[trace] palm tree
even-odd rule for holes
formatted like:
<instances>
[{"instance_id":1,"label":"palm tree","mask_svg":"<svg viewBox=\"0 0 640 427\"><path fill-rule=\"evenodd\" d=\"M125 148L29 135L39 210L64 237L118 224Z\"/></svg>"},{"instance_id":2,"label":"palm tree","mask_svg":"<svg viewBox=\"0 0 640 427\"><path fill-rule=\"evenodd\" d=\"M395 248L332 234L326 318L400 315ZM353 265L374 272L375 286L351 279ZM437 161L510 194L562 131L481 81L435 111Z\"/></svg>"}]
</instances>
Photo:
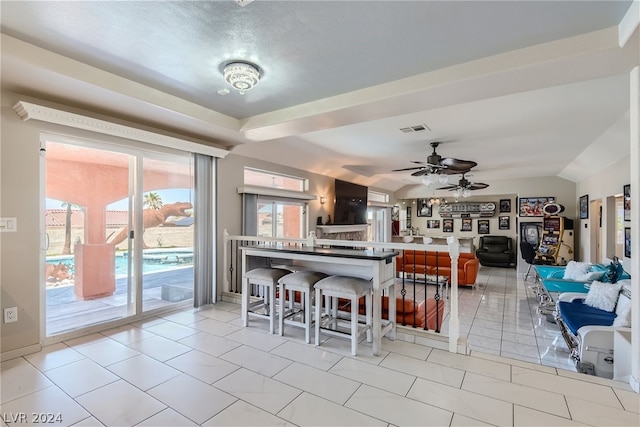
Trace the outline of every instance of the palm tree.
<instances>
[{"instance_id":1,"label":"palm tree","mask_svg":"<svg viewBox=\"0 0 640 427\"><path fill-rule=\"evenodd\" d=\"M70 202L63 202L61 206L66 207L65 224L65 238L63 247L62 252L63 255L67 255L71 254L71 248L70 250L71 242L71 216L73 212L73 208L79 210L83 210L82 206L74 204Z\"/></svg>"},{"instance_id":2,"label":"palm tree","mask_svg":"<svg viewBox=\"0 0 640 427\"><path fill-rule=\"evenodd\" d=\"M149 192L144 195L144 206L147 207L151 209L157 210L161 208L163 206L163 202L160 195L157 193L153 192Z\"/></svg>"}]
</instances>

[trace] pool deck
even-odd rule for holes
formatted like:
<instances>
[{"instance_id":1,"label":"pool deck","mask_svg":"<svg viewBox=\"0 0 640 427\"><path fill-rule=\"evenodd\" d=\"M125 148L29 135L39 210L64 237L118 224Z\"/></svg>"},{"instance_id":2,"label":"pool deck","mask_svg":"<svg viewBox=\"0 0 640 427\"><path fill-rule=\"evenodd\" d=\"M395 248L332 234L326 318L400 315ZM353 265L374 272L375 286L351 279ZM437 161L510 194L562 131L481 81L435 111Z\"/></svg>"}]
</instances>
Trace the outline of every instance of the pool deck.
<instances>
[{"instance_id":1,"label":"pool deck","mask_svg":"<svg viewBox=\"0 0 640 427\"><path fill-rule=\"evenodd\" d=\"M73 286L47 287L46 292L46 335L51 336L78 328L126 317L128 313L127 300L127 277L117 278L114 294L110 296L89 300L83 300L76 297ZM148 273L143 275L143 307L144 311L175 304L185 290L193 290L193 266ZM167 298L171 289L183 290L176 297Z\"/></svg>"}]
</instances>

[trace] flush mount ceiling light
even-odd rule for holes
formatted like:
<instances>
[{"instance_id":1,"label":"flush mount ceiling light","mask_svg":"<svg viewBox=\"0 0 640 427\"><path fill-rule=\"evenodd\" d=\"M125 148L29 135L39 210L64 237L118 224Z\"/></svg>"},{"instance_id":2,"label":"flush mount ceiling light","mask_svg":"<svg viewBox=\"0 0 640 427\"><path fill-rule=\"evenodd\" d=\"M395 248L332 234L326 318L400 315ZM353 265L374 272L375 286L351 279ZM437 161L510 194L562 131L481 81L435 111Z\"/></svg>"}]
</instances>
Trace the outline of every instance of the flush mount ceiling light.
<instances>
[{"instance_id":1,"label":"flush mount ceiling light","mask_svg":"<svg viewBox=\"0 0 640 427\"><path fill-rule=\"evenodd\" d=\"M256 86L259 82L261 76L259 68L254 64L243 61L233 61L224 65L222 71L225 81L231 86L242 94Z\"/></svg>"}]
</instances>

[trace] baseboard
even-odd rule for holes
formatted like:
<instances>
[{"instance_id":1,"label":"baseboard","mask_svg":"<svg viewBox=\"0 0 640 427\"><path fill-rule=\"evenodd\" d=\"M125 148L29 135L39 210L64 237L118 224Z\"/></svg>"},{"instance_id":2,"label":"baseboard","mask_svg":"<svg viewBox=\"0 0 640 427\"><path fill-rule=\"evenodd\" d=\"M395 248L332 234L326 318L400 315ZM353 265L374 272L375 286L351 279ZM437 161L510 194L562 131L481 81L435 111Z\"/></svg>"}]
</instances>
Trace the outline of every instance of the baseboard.
<instances>
[{"instance_id":1,"label":"baseboard","mask_svg":"<svg viewBox=\"0 0 640 427\"><path fill-rule=\"evenodd\" d=\"M221 301L237 304L241 305L242 301L241 298L241 294L232 292L223 292L221 297Z\"/></svg>"},{"instance_id":2,"label":"baseboard","mask_svg":"<svg viewBox=\"0 0 640 427\"><path fill-rule=\"evenodd\" d=\"M0 353L0 361L4 362L5 361L24 356L30 354L39 352L42 348L42 344L36 344L20 348L18 349Z\"/></svg>"},{"instance_id":3,"label":"baseboard","mask_svg":"<svg viewBox=\"0 0 640 427\"><path fill-rule=\"evenodd\" d=\"M397 339L442 350L449 351L449 336L433 332L415 328L399 326L398 324L397 329ZM460 354L470 355L470 350L466 336L460 336L457 341L456 352Z\"/></svg>"}]
</instances>

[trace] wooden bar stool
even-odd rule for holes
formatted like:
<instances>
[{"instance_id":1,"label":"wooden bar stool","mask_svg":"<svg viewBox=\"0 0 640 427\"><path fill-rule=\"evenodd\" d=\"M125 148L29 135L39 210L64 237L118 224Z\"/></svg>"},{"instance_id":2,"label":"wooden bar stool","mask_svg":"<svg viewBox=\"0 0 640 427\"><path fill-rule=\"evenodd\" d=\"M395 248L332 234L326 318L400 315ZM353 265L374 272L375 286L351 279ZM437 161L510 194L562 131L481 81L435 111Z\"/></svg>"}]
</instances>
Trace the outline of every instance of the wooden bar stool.
<instances>
[{"instance_id":1,"label":"wooden bar stool","mask_svg":"<svg viewBox=\"0 0 640 427\"><path fill-rule=\"evenodd\" d=\"M315 309L315 344L320 346L320 330L327 334L344 338L351 337L351 352L354 357L357 353L357 345L363 334L367 334L367 341L371 343L372 319L372 284L370 280L347 276L330 276L315 283L316 304ZM345 328L341 325L347 321L339 317L338 302L339 298L350 300L350 330ZM359 299L365 296L365 324L360 327L359 318ZM321 315L323 295L325 299L325 317Z\"/></svg>"},{"instance_id":2,"label":"wooden bar stool","mask_svg":"<svg viewBox=\"0 0 640 427\"><path fill-rule=\"evenodd\" d=\"M269 319L269 330L272 335L275 331L275 322L276 312L275 308L276 302L276 288L279 279L286 275L291 273L291 271L277 268L256 268L245 273L243 277L242 296L242 312L243 326L248 327L249 316ZM257 289L258 299L251 301L250 289L250 285L257 285Z\"/></svg>"},{"instance_id":3,"label":"wooden bar stool","mask_svg":"<svg viewBox=\"0 0 640 427\"><path fill-rule=\"evenodd\" d=\"M313 288L316 282L327 277L324 273L312 271L298 271L284 276L278 280L279 300L279 333L282 337L284 333L284 325L287 324L293 326L305 328L305 341L308 345L310 341L312 318L312 298ZM300 291L300 304L296 308L296 302L295 293ZM289 300L289 308L285 310L286 300L287 292Z\"/></svg>"}]
</instances>

